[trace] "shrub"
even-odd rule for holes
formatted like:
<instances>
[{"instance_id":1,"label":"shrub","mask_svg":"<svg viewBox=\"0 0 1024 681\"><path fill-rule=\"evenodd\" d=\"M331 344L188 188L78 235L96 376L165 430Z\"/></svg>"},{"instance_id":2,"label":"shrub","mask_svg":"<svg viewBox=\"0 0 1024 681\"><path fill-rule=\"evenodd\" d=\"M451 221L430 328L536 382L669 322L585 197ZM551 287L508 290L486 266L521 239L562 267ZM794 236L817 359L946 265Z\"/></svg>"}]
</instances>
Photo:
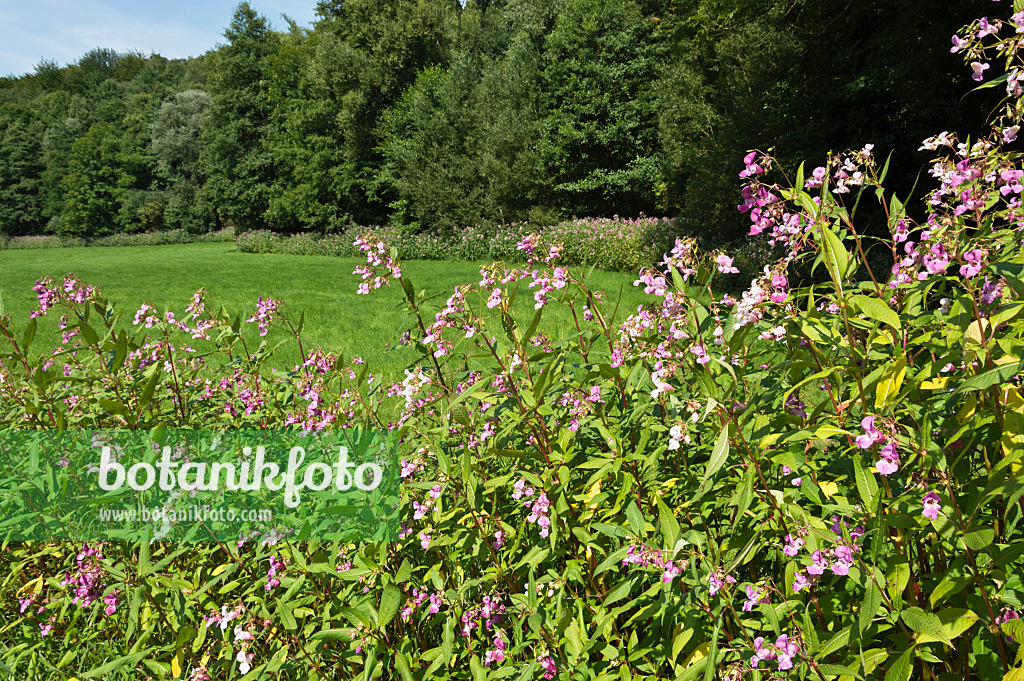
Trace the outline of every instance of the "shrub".
<instances>
[{"instance_id":1,"label":"shrub","mask_svg":"<svg viewBox=\"0 0 1024 681\"><path fill-rule=\"evenodd\" d=\"M608 270L636 271L645 266L654 264L672 244L674 229L672 221L665 218L622 219L617 217L607 219L576 219L536 230L545 243L560 243L564 245L563 262L576 265L592 265ZM397 249L399 257L406 259L445 260L499 260L507 262L522 262L525 258L516 246L535 229L528 223L514 223L507 225L489 223L462 229L451 229L434 232L413 233L390 227L375 229L376 233ZM367 228L353 227L342 233L319 236L308 234L297 234L285 237L266 230L239 235L237 242L239 251L257 253L286 253L300 255L325 255L351 257L359 254L353 243Z\"/></svg>"},{"instance_id":2,"label":"shrub","mask_svg":"<svg viewBox=\"0 0 1024 681\"><path fill-rule=\"evenodd\" d=\"M1023 156L1004 147L1019 132L1019 91L1008 78L1011 100L988 136L962 146L948 132L924 142L940 155L926 224L913 224L901 202L886 191L870 146L834 155L807 175L802 167L776 181L776 160L756 150L744 158L742 211L751 216L751 232L783 252L736 298L716 293L712 279L739 275L736 257L678 238L660 265L638 276L652 302L621 320L560 256L571 248L531 233L516 245L526 267L495 263L436 305L403 274L399 248L371 232L359 237L361 294L398 282L411 320L401 340L419 350L402 383L382 386L361 361L301 346L301 324L280 300L262 300L248 323L285 330L306 358L300 367L272 367L273 348L247 344L242 321L209 307L201 290L181 316L144 306L128 325L95 289L74 278L37 284L41 313L62 315L58 352L31 356L35 320L22 331L0 317L0 331L11 351L0 359L1 424L8 428L386 429L403 439L400 541L333 543L291 537L274 544L110 544L99 551L56 543L10 544L0 558L8 576L0 589L12 612L0 658L16 674L33 675L73 641L78 676L127 673L140 663L157 676L228 679L238 672L294 678L729 678L1012 679L1019 676L1024 540L1024 406L1019 379L1024 360L1024 259L1020 241ZM885 240L861 236L843 201L860 192L880 199L892 234ZM562 339L541 333L548 305L568 305L577 323ZM817 260L826 283L793 287L793 270ZM536 308L528 324L512 315L512 298L530 295ZM972 61L981 58L988 22L966 37ZM883 272L870 267L873 251L886 251L896 263ZM197 338L213 345L200 362L188 348ZM78 472L53 472L55 488Z\"/></svg>"}]
</instances>

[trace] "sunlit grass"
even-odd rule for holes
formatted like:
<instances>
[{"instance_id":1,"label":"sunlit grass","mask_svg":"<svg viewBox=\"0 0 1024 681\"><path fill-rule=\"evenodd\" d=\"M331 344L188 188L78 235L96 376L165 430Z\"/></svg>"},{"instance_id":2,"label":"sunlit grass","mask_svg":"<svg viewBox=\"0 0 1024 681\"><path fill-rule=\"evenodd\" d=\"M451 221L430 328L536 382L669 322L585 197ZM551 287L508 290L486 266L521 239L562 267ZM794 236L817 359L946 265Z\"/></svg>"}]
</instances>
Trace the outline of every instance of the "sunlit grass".
<instances>
[{"instance_id":1,"label":"sunlit grass","mask_svg":"<svg viewBox=\"0 0 1024 681\"><path fill-rule=\"evenodd\" d=\"M386 352L387 347L395 345L406 321L401 287L396 284L364 295L355 295L358 278L351 273L361 261L348 258L238 253L230 242L168 246L48 249L0 251L0 288L6 313L11 315L16 329L23 327L37 302L31 286L44 275L57 279L70 272L97 288L123 313L122 324L128 324L143 302L162 312L169 309L181 318L195 291L205 287L209 303L245 319L255 310L258 296L282 299L296 322L304 312L303 341L309 347L316 345L348 357L359 355L377 372L390 379L402 375L402 369L418 357L409 346ZM481 263L465 262L409 261L402 268L417 289L438 297L441 305L458 284L478 282ZM593 271L587 280L590 288L606 292L609 313L621 293L619 320L651 298L632 286L634 275ZM555 341L576 331L567 306L551 304L546 308L540 329ZM42 318L34 351L39 353L55 346L56 318ZM532 292L523 284L516 301L515 316L526 327L534 314ZM286 367L298 360L297 350L287 343L275 364ZM273 331L266 338L272 343L288 338L283 332ZM260 340L254 327L248 334L254 344Z\"/></svg>"}]
</instances>

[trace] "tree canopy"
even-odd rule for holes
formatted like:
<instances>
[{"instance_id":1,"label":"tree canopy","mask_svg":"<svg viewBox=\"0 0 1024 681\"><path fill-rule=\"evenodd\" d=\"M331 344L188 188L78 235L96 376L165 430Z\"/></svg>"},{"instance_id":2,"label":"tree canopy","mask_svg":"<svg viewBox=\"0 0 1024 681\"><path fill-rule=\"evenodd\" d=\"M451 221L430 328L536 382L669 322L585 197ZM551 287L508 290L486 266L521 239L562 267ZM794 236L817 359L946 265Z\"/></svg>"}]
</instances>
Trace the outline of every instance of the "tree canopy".
<instances>
[{"instance_id":1,"label":"tree canopy","mask_svg":"<svg viewBox=\"0 0 1024 681\"><path fill-rule=\"evenodd\" d=\"M30 75L0 79L0 231L9 235L51 233L82 235L165 228L205 231L222 224L289 232L338 230L353 222L435 230L487 222L550 222L572 216L674 216L680 228L723 240L739 235L737 161L748 149L773 147L780 159L824 158L829 150L870 143L908 178L923 168L914 143L939 128L971 130L981 125L989 101L978 95L965 96L959 58L942 49L958 26L989 9L983 0L950 0L939 13L923 0L843 2L787 0L321 0L314 26L276 30L245 1L236 8L221 44L196 59L174 60L97 48L66 67L44 59Z\"/></svg>"}]
</instances>

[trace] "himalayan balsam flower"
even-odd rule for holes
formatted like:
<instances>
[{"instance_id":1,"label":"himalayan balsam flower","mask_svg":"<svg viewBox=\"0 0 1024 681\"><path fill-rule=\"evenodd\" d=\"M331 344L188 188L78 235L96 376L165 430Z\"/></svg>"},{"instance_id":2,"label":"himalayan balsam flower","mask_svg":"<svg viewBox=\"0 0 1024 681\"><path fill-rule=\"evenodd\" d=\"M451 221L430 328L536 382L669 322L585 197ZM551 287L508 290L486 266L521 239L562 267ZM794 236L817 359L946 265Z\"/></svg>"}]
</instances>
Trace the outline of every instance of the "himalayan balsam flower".
<instances>
[{"instance_id":1,"label":"himalayan balsam flower","mask_svg":"<svg viewBox=\"0 0 1024 681\"><path fill-rule=\"evenodd\" d=\"M724 254L719 254L716 258L717 267L720 272L726 274L739 273L739 270L733 266L733 262L734 258L729 257Z\"/></svg>"},{"instance_id":2,"label":"himalayan balsam flower","mask_svg":"<svg viewBox=\"0 0 1024 681\"><path fill-rule=\"evenodd\" d=\"M788 556L793 557L797 555L801 547L805 545L805 540L799 537L793 537L792 534L787 534L785 538L785 544L783 550L784 554Z\"/></svg>"},{"instance_id":3,"label":"himalayan balsam flower","mask_svg":"<svg viewBox=\"0 0 1024 681\"><path fill-rule=\"evenodd\" d=\"M875 462L875 466L880 475L887 476L892 474L899 470L899 466L900 460L894 443L890 442L885 445L881 450L879 460Z\"/></svg>"},{"instance_id":4,"label":"himalayan balsam flower","mask_svg":"<svg viewBox=\"0 0 1024 681\"><path fill-rule=\"evenodd\" d=\"M922 497L923 508L922 513L923 516L932 520L936 520L941 509L941 497L935 491L930 491Z\"/></svg>"},{"instance_id":5,"label":"himalayan balsam flower","mask_svg":"<svg viewBox=\"0 0 1024 681\"><path fill-rule=\"evenodd\" d=\"M747 597L742 607L743 611L751 611L756 605L765 604L769 604L768 595L768 590L763 587L756 588L752 585L748 584L745 588Z\"/></svg>"},{"instance_id":6,"label":"himalayan balsam flower","mask_svg":"<svg viewBox=\"0 0 1024 681\"><path fill-rule=\"evenodd\" d=\"M979 274L984 265L983 263L984 253L981 249L975 248L964 253L963 258L967 264L961 266L959 270L961 275L967 278L973 278Z\"/></svg>"},{"instance_id":7,"label":"himalayan balsam flower","mask_svg":"<svg viewBox=\"0 0 1024 681\"><path fill-rule=\"evenodd\" d=\"M881 432L876 429L874 424L875 420L875 416L868 416L863 419L861 423L861 428L865 431L863 435L857 437L855 441L856 445L862 449L869 449L876 443L881 442L884 438Z\"/></svg>"}]
</instances>

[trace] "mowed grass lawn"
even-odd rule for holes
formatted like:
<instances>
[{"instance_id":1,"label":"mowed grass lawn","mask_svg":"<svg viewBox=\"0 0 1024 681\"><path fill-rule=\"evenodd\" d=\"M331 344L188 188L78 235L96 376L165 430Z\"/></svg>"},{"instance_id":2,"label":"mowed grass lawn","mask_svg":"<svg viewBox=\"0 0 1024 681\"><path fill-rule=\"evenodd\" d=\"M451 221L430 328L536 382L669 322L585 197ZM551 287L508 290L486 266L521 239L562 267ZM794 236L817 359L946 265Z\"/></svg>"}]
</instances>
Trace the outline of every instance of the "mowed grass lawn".
<instances>
[{"instance_id":1,"label":"mowed grass lawn","mask_svg":"<svg viewBox=\"0 0 1024 681\"><path fill-rule=\"evenodd\" d=\"M172 311L181 319L195 291L206 287L208 303L247 318L255 311L258 296L283 299L297 322L300 312L305 312L303 342L350 356L361 355L381 378L395 379L419 355L409 346L386 352L387 346L395 346L406 316L400 305L404 299L398 282L364 296L355 293L359 278L351 273L361 260L346 258L238 253L230 242L171 246L76 248L0 251L0 289L5 313L12 315L15 330L23 328L37 303L32 285L45 275L57 280L70 272L97 288L123 313L121 325L129 324L143 302L161 311ZM457 284L478 282L481 263L461 262L410 261L403 264L403 273L411 279L417 291L442 295L436 302L442 305ZM618 320L635 311L639 304L653 299L632 285L635 274L594 271L587 281L592 289L606 291L610 311L621 293ZM575 331L567 306L548 304L540 328L553 340ZM41 320L34 351L41 352L56 346L57 320L51 316ZM513 312L524 328L534 314L532 291L523 282ZM298 352L289 343L280 350L276 365L289 368L298 360ZM247 335L258 346L256 326L250 323ZM273 330L266 338L273 343L287 336Z\"/></svg>"}]
</instances>

